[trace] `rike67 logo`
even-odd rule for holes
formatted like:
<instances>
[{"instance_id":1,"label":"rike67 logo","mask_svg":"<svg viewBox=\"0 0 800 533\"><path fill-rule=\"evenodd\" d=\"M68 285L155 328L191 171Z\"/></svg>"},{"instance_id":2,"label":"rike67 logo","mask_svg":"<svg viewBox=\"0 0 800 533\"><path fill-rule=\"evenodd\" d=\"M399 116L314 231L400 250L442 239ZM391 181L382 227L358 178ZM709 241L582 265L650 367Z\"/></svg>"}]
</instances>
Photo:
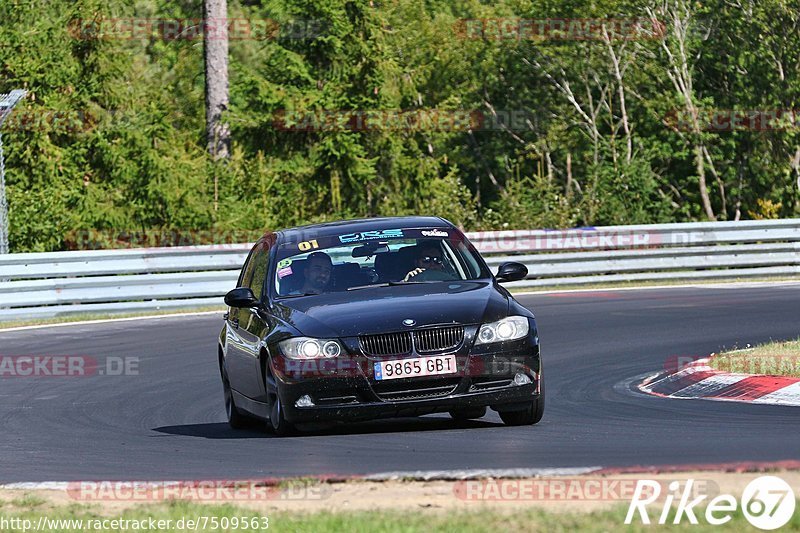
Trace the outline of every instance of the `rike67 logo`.
<instances>
[{"instance_id":1,"label":"rike67 logo","mask_svg":"<svg viewBox=\"0 0 800 533\"><path fill-rule=\"evenodd\" d=\"M782 479L775 476L762 476L751 481L742 493L741 510L748 522L755 527L764 530L775 530L787 524L792 518L795 508L795 496L791 487ZM673 524L681 524L685 520L694 525L699 523L694 509L709 496L702 495L690 500L693 495L693 480L689 479L681 491L679 482L675 481L668 486L669 492L664 499L657 523L662 525L668 523L677 495L677 505L674 509ZM625 524L631 524L637 511L642 524L651 524L647 506L659 500L662 485L652 480L638 480L634 494L625 519ZM711 525L721 525L730 521L739 504L734 496L723 494L715 497L706 504L704 516L706 522Z\"/></svg>"}]
</instances>

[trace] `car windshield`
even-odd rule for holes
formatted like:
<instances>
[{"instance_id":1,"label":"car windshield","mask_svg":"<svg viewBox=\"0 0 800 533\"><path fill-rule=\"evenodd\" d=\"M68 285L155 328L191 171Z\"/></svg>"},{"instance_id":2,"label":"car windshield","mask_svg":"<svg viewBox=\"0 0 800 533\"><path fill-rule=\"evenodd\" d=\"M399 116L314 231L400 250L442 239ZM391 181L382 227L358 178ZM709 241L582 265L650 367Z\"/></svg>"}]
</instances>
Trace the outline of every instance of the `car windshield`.
<instances>
[{"instance_id":1,"label":"car windshield","mask_svg":"<svg viewBox=\"0 0 800 533\"><path fill-rule=\"evenodd\" d=\"M400 229L371 231L313 238L307 234L304 241L283 243L278 249L277 266L274 280L276 295L283 297L320 294L326 292L357 290L374 286L414 283L473 280L491 276L482 262L460 233L444 228Z\"/></svg>"}]
</instances>

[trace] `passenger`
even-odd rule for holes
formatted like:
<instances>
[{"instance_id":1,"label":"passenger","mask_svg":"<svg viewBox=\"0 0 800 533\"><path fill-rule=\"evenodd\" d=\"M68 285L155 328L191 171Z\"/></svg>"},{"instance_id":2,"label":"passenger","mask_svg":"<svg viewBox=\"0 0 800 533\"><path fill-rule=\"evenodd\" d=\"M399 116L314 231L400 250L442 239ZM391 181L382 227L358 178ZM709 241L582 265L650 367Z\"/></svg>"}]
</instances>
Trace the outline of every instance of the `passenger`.
<instances>
[{"instance_id":1,"label":"passenger","mask_svg":"<svg viewBox=\"0 0 800 533\"><path fill-rule=\"evenodd\" d=\"M328 290L331 282L332 260L329 255L323 252L315 252L310 254L307 258L304 271L304 283L297 293L302 294L318 294Z\"/></svg>"},{"instance_id":2,"label":"passenger","mask_svg":"<svg viewBox=\"0 0 800 533\"><path fill-rule=\"evenodd\" d=\"M408 281L415 276L426 270L433 270L440 271L444 270L442 255L440 246L436 243L428 242L418 244L416 248L415 261L415 268L406 275L403 281Z\"/></svg>"}]
</instances>

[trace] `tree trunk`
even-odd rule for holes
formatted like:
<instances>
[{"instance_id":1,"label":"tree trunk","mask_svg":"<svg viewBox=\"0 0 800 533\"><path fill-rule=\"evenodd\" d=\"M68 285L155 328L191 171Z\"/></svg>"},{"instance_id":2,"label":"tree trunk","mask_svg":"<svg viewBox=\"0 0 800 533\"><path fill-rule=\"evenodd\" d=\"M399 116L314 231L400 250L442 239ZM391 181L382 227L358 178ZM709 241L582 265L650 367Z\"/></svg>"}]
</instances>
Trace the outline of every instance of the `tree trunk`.
<instances>
[{"instance_id":1,"label":"tree trunk","mask_svg":"<svg viewBox=\"0 0 800 533\"><path fill-rule=\"evenodd\" d=\"M703 154L703 146L699 144L695 146L695 156L699 181L699 190L701 198L701 202L708 220L716 221L716 217L711 206L705 175L705 164Z\"/></svg>"},{"instance_id":2,"label":"tree trunk","mask_svg":"<svg viewBox=\"0 0 800 533\"><path fill-rule=\"evenodd\" d=\"M796 150L795 154L791 161L790 165L795 178L796 178L797 189L797 193L795 195L795 199L796 206L800 201L800 146L798 146Z\"/></svg>"},{"instance_id":3,"label":"tree trunk","mask_svg":"<svg viewBox=\"0 0 800 533\"><path fill-rule=\"evenodd\" d=\"M228 47L227 0L204 0L204 43L207 144L209 153L214 160L228 159L230 155L230 131L228 125L222 121L222 113L227 110L229 101L228 66Z\"/></svg>"},{"instance_id":4,"label":"tree trunk","mask_svg":"<svg viewBox=\"0 0 800 533\"><path fill-rule=\"evenodd\" d=\"M572 174L572 163L571 152L568 151L566 161L566 175L567 173L566 182L566 196L568 200L571 195L572 183L573 179Z\"/></svg>"},{"instance_id":5,"label":"tree trunk","mask_svg":"<svg viewBox=\"0 0 800 533\"><path fill-rule=\"evenodd\" d=\"M693 89L693 70L689 64L689 51L687 50L688 30L693 24L694 13L689 1L679 1L672 4L666 2L658 12L648 8L646 11L653 20L666 20L668 30L674 44L668 39L661 41L661 46L668 60L668 67L666 73L673 85L677 94L681 96L684 101L686 111L691 120L691 127L702 208L709 220L716 222L717 218L712 207L708 191L705 172L705 160L706 150L702 140L702 130L699 123L698 115L699 111L694 101L695 97ZM709 155L708 159L713 169L713 162Z\"/></svg>"}]
</instances>

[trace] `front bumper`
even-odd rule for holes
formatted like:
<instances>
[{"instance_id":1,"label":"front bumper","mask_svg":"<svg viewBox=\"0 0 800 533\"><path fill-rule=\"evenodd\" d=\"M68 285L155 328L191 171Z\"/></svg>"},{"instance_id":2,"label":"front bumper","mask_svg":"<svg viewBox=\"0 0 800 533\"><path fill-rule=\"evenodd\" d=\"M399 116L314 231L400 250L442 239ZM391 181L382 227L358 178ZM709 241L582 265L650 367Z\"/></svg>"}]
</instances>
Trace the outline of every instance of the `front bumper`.
<instances>
[{"instance_id":1,"label":"front bumper","mask_svg":"<svg viewBox=\"0 0 800 533\"><path fill-rule=\"evenodd\" d=\"M316 405L312 407L297 408L293 404L283 403L286 420L295 423L338 421L352 421L401 416L416 416L465 408L487 406L497 410L509 410L522 409L531 401L540 397L536 390L536 384L510 387L508 389L488 392L459 393L443 397L412 400L373 402L374 403L354 403L334 405Z\"/></svg>"},{"instance_id":2,"label":"front bumper","mask_svg":"<svg viewBox=\"0 0 800 533\"><path fill-rule=\"evenodd\" d=\"M329 365L325 369L315 364L279 359L273 367L273 374L286 419L293 423L363 420L397 416L413 416L473 407L490 407L496 410L512 410L524 408L540 395L541 369L538 339L533 335L498 347L483 347L479 350L464 348L455 353L458 370L455 374L378 381L374 379L373 367L375 362L402 358L378 358L359 355L318 363ZM313 406L297 407L295 402L306 395L314 402ZM521 373L528 377L531 383L516 385L513 377Z\"/></svg>"}]
</instances>

